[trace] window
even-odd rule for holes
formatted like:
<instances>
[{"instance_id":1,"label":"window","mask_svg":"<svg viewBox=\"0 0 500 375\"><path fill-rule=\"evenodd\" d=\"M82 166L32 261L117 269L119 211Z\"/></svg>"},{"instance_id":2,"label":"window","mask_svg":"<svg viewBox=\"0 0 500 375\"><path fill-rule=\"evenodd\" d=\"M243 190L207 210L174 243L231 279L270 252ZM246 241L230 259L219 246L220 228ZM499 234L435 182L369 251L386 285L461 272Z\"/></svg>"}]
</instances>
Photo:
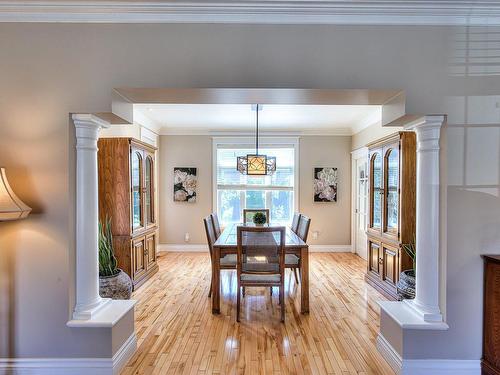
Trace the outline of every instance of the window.
<instances>
[{"instance_id":1,"label":"window","mask_svg":"<svg viewBox=\"0 0 500 375\"><path fill-rule=\"evenodd\" d=\"M254 153L255 149L251 146L239 146L223 144L218 144L215 151L216 163L216 196L216 208L221 224L225 226L231 223L242 223L242 209L247 208L269 208L271 221L280 224L288 224L291 220L295 210L296 192L295 144L288 145L266 146L259 149L259 154L276 157L277 169L273 175L267 176L251 176L243 175L236 170L236 157Z\"/></svg>"}]
</instances>

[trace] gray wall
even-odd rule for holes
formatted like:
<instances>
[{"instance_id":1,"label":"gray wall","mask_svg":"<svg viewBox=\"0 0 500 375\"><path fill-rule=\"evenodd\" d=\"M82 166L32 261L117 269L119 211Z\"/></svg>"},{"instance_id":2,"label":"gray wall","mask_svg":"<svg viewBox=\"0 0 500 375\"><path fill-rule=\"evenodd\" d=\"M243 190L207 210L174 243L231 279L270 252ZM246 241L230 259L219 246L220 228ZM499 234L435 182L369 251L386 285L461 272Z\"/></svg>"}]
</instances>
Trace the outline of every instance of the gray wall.
<instances>
[{"instance_id":1,"label":"gray wall","mask_svg":"<svg viewBox=\"0 0 500 375\"><path fill-rule=\"evenodd\" d=\"M483 252L500 252L498 179L499 115L489 96L500 94L498 46L492 29L428 27L270 26L229 25L100 25L37 24L0 24L0 164L6 167L15 190L35 210L27 221L0 225L0 302L1 356L23 357L108 355L98 342L99 331L89 332L65 327L73 301L74 259L74 137L68 119L68 112L93 112L109 110L112 87L264 87L405 89L407 94L407 110L411 113L453 113L454 123L467 125L467 133L449 134L450 176L457 172L467 172L465 178L450 181L448 192L447 307L450 330L432 342L441 346L438 352L427 345L431 355L443 358L479 358L481 332L481 261L478 255ZM494 120L486 126L475 129L486 114L493 114ZM483 57L470 58L479 51L475 47L484 48ZM452 65L465 59L459 56L470 56L465 65ZM485 155L493 144L493 153Z\"/></svg>"}]
</instances>

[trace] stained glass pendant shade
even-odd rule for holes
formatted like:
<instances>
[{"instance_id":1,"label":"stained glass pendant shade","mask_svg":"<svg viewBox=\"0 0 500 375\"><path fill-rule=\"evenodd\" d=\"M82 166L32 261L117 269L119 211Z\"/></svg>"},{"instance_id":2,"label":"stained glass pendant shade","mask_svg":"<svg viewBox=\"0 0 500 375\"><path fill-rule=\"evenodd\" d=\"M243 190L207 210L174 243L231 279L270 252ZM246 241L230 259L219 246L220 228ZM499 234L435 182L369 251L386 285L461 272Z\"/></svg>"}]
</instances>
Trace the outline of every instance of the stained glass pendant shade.
<instances>
[{"instance_id":1,"label":"stained glass pendant shade","mask_svg":"<svg viewBox=\"0 0 500 375\"><path fill-rule=\"evenodd\" d=\"M259 154L259 110L261 109L257 103L256 108L256 149L255 154L248 154L245 156L237 157L237 170L242 174L257 176L262 176L269 175L273 174L276 170L276 157L268 157L267 155Z\"/></svg>"}]
</instances>

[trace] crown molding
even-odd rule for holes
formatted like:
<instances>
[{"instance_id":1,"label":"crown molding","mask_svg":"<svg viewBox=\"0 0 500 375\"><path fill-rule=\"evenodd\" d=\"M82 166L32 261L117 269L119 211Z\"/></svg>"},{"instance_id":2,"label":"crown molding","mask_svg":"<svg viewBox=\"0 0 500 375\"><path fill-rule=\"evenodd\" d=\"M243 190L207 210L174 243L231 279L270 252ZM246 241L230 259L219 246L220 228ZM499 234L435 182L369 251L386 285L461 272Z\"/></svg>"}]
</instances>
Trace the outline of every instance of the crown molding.
<instances>
[{"instance_id":1,"label":"crown molding","mask_svg":"<svg viewBox=\"0 0 500 375\"><path fill-rule=\"evenodd\" d=\"M255 131L248 131L244 130L238 131L218 130L214 130L202 128L161 128L159 135L166 136L183 135L181 136L190 135L207 135L216 137L220 136L221 137L227 136L234 137L255 137ZM259 131L259 135L263 137L301 136L351 136L352 132L350 128L340 128L336 129L318 129L279 131Z\"/></svg>"},{"instance_id":2,"label":"crown molding","mask_svg":"<svg viewBox=\"0 0 500 375\"><path fill-rule=\"evenodd\" d=\"M239 23L262 24L341 24L364 25L462 25L485 26L500 25L500 2L492 0L481 1L467 0L369 0L260 0L184 1L166 0L150 1L95 1L51 1L35 0L13 1L0 0L0 22L29 22L106 23Z\"/></svg>"}]
</instances>

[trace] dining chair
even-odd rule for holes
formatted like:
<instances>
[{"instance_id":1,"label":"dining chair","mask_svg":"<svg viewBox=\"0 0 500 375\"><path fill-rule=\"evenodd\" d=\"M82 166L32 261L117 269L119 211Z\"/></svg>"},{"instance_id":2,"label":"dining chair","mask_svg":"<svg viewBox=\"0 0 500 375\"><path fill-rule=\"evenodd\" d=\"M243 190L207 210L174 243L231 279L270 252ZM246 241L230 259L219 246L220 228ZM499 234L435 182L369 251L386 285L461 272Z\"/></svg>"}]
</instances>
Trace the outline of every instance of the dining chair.
<instances>
[{"instance_id":1,"label":"dining chair","mask_svg":"<svg viewBox=\"0 0 500 375\"><path fill-rule=\"evenodd\" d=\"M299 218L299 222L296 234L300 238L305 242L307 242L308 234L310 226L311 220L310 218L300 213ZM298 272L300 275L300 257L294 254L286 254L286 268L293 269L295 280L298 285L299 279Z\"/></svg>"},{"instance_id":2,"label":"dining chair","mask_svg":"<svg viewBox=\"0 0 500 375\"><path fill-rule=\"evenodd\" d=\"M269 223L270 221L270 209L266 209L262 208L264 209L243 209L243 223L252 223L253 221L253 216L258 212L264 213L266 217L266 222Z\"/></svg>"},{"instance_id":3,"label":"dining chair","mask_svg":"<svg viewBox=\"0 0 500 375\"><path fill-rule=\"evenodd\" d=\"M299 225L300 213L294 213L294 214L291 226L291 230L295 233L297 233L298 225Z\"/></svg>"},{"instance_id":4,"label":"dining chair","mask_svg":"<svg viewBox=\"0 0 500 375\"><path fill-rule=\"evenodd\" d=\"M305 242L307 242L308 234L310 226L311 220L310 218L302 214L300 216L299 223L297 231L297 235Z\"/></svg>"},{"instance_id":5,"label":"dining chair","mask_svg":"<svg viewBox=\"0 0 500 375\"><path fill-rule=\"evenodd\" d=\"M212 268L213 270L213 263L214 259L213 252L213 246L217 238L216 238L212 215L210 215L203 219L206 233L209 250ZM232 270L236 269L236 262L237 258L236 254L228 254L220 258L220 269L222 270L227 269ZM208 297L212 297L211 296L213 285L212 281L213 277L212 274Z\"/></svg>"},{"instance_id":6,"label":"dining chair","mask_svg":"<svg viewBox=\"0 0 500 375\"><path fill-rule=\"evenodd\" d=\"M285 261L285 249L286 227L254 227L238 226L237 231L237 303L236 320L240 322L241 288L250 287L279 287L279 298L281 310L281 322L285 321L284 283Z\"/></svg>"},{"instance_id":7,"label":"dining chair","mask_svg":"<svg viewBox=\"0 0 500 375\"><path fill-rule=\"evenodd\" d=\"M209 216L211 216L216 238L219 238L221 234L221 229L217 213L213 213Z\"/></svg>"},{"instance_id":8,"label":"dining chair","mask_svg":"<svg viewBox=\"0 0 500 375\"><path fill-rule=\"evenodd\" d=\"M300 257L294 254L286 254L285 257L285 268L292 269L296 283L299 284L298 270L300 269ZM297 232L301 215L300 213L295 213L292 220L291 229L293 232L297 234Z\"/></svg>"}]
</instances>

